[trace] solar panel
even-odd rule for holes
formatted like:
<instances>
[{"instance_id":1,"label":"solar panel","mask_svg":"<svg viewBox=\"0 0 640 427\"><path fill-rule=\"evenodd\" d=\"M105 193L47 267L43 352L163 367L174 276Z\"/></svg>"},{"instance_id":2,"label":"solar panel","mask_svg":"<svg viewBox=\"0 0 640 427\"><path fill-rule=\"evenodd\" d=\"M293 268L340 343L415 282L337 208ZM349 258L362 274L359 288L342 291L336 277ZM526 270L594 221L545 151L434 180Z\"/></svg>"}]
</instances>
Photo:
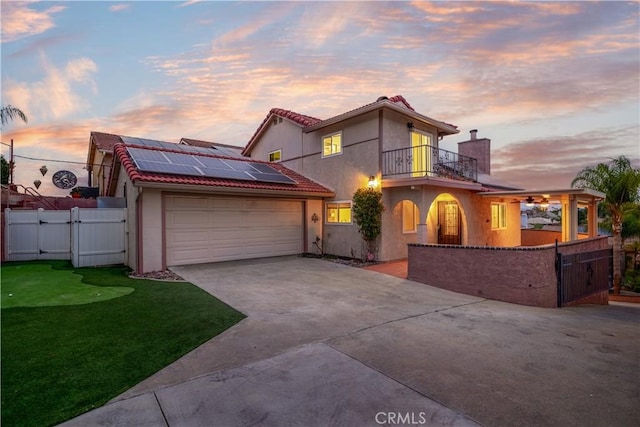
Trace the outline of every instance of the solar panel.
<instances>
[{"instance_id":1,"label":"solar panel","mask_svg":"<svg viewBox=\"0 0 640 427\"><path fill-rule=\"evenodd\" d=\"M255 181L255 178L247 173L241 171L226 169L201 168L202 172L208 177L214 178L227 179L249 181Z\"/></svg>"},{"instance_id":2,"label":"solar panel","mask_svg":"<svg viewBox=\"0 0 640 427\"><path fill-rule=\"evenodd\" d=\"M253 175L257 181L264 182L278 183L295 184L296 182L290 178L278 172L279 173L251 173L252 177Z\"/></svg>"},{"instance_id":3,"label":"solar panel","mask_svg":"<svg viewBox=\"0 0 640 427\"><path fill-rule=\"evenodd\" d=\"M225 163L229 164L229 166L235 170L240 170L248 172L254 172L257 170L251 166L251 163L237 160L224 159Z\"/></svg>"},{"instance_id":4,"label":"solar panel","mask_svg":"<svg viewBox=\"0 0 640 427\"><path fill-rule=\"evenodd\" d=\"M201 177L203 174L196 168L192 166L184 165L179 165L167 163L154 162L148 161L137 161L138 168L142 171L160 173L172 174L177 175L183 175L196 176Z\"/></svg>"},{"instance_id":5,"label":"solar panel","mask_svg":"<svg viewBox=\"0 0 640 427\"><path fill-rule=\"evenodd\" d=\"M250 163L252 167L256 169L261 173L281 174L277 170L266 164L258 163Z\"/></svg>"},{"instance_id":6,"label":"solar panel","mask_svg":"<svg viewBox=\"0 0 640 427\"><path fill-rule=\"evenodd\" d=\"M289 184L295 184L296 181L286 176L267 164L237 160L215 158L202 155L194 152L190 154L139 148L127 147L128 152L138 168L142 171L178 175L183 175L224 179ZM146 140L139 138L126 137L129 142L139 144L141 140L147 146L172 145L174 149L177 144L164 143L160 141ZM201 150L212 150L186 146L190 148L197 148Z\"/></svg>"},{"instance_id":7,"label":"solar panel","mask_svg":"<svg viewBox=\"0 0 640 427\"><path fill-rule=\"evenodd\" d=\"M138 160L158 162L167 162L167 158L163 154L162 152L158 151L141 149L135 148L127 147L127 149L134 160L137 163Z\"/></svg>"},{"instance_id":8,"label":"solar panel","mask_svg":"<svg viewBox=\"0 0 640 427\"><path fill-rule=\"evenodd\" d=\"M197 159L204 167L222 169L226 169L230 170L233 168L226 163L221 159L209 157L201 156L196 156Z\"/></svg>"},{"instance_id":9,"label":"solar panel","mask_svg":"<svg viewBox=\"0 0 640 427\"><path fill-rule=\"evenodd\" d=\"M189 154L185 154L169 152L164 152L165 156L167 157L169 162L173 164L177 164L195 166L203 166L197 159L197 158Z\"/></svg>"}]
</instances>

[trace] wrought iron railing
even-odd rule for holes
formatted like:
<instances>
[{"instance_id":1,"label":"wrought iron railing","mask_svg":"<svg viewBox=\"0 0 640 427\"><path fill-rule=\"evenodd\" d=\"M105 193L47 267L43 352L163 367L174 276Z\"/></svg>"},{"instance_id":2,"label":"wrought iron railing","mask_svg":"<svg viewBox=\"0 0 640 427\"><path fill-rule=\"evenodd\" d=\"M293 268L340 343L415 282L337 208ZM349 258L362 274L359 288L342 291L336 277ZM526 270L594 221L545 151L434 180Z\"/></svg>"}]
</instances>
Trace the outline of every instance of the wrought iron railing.
<instances>
[{"instance_id":1,"label":"wrought iron railing","mask_svg":"<svg viewBox=\"0 0 640 427\"><path fill-rule=\"evenodd\" d=\"M415 177L436 176L460 180L477 181L477 159L428 145L417 146L387 151L382 152L382 177Z\"/></svg>"}]
</instances>

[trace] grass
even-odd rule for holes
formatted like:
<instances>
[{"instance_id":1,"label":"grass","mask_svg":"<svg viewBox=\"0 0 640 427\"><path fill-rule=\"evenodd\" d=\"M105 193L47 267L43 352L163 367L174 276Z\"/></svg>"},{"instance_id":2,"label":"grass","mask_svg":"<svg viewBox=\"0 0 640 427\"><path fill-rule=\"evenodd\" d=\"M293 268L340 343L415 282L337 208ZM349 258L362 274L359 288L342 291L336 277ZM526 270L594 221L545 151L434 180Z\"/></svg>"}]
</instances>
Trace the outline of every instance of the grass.
<instances>
[{"instance_id":1,"label":"grass","mask_svg":"<svg viewBox=\"0 0 640 427\"><path fill-rule=\"evenodd\" d=\"M45 262L7 263L2 265L2 345L1 349L2 367L1 404L2 426L45 426L57 424L101 405L169 364L196 347L244 318L242 314L191 284L131 279L127 277L128 268L124 267L73 269L68 262ZM105 300L89 303L85 295L74 294L75 301L83 304L28 307L5 307L5 277L16 293L31 289L38 297L31 296L24 300L44 302L49 294L52 301L56 300L56 292L41 292L38 287L54 288L55 283L65 290L72 282L74 290L89 285L92 293L110 292L113 288L127 294ZM21 270L46 271L39 281L30 279L29 286L12 283L11 278L18 266ZM83 279L78 286L76 275ZM16 294L16 302L23 298Z\"/></svg>"},{"instance_id":2,"label":"grass","mask_svg":"<svg viewBox=\"0 0 640 427\"><path fill-rule=\"evenodd\" d=\"M34 307L64 305L77 305L108 300L126 295L135 290L130 287L94 286L82 283L82 275L72 274L66 270L54 270L51 265L41 264L16 264L2 267L2 286L0 304L1 308L22 307ZM46 283L43 283L43 278L46 278Z\"/></svg>"}]
</instances>

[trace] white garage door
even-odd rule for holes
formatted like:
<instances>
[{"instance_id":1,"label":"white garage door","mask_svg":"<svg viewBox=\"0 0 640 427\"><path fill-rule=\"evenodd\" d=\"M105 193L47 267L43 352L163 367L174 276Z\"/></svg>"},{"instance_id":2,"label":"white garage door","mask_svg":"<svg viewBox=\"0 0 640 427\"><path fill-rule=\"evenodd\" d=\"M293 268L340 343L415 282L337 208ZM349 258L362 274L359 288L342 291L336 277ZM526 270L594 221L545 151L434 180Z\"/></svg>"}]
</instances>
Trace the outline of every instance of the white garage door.
<instances>
[{"instance_id":1,"label":"white garage door","mask_svg":"<svg viewBox=\"0 0 640 427\"><path fill-rule=\"evenodd\" d=\"M230 197L216 197L178 196L165 196L165 222L166 262L168 266L296 254L303 252L303 223L302 202L272 199L253 199Z\"/></svg>"}]
</instances>

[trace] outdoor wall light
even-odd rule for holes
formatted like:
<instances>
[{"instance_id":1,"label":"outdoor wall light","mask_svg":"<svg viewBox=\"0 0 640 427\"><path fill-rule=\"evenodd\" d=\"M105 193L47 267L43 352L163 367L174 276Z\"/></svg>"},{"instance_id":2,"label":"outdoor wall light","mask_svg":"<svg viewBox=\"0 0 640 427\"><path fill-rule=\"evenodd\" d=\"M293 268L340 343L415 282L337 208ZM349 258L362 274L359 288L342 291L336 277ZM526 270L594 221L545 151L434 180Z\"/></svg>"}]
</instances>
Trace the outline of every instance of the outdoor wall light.
<instances>
[{"instance_id":1,"label":"outdoor wall light","mask_svg":"<svg viewBox=\"0 0 640 427\"><path fill-rule=\"evenodd\" d=\"M46 166L47 165L44 165L39 169L42 175L45 176L45 174L46 174L48 170Z\"/></svg>"},{"instance_id":2,"label":"outdoor wall light","mask_svg":"<svg viewBox=\"0 0 640 427\"><path fill-rule=\"evenodd\" d=\"M370 188L374 188L377 187L377 181L374 175L369 177L368 185Z\"/></svg>"},{"instance_id":3,"label":"outdoor wall light","mask_svg":"<svg viewBox=\"0 0 640 427\"><path fill-rule=\"evenodd\" d=\"M409 130L413 130L414 126L413 122L409 122L407 123L407 127Z\"/></svg>"},{"instance_id":4,"label":"outdoor wall light","mask_svg":"<svg viewBox=\"0 0 640 427\"><path fill-rule=\"evenodd\" d=\"M311 217L312 222L317 223L319 220L319 218L317 214L315 213L313 213Z\"/></svg>"}]
</instances>

